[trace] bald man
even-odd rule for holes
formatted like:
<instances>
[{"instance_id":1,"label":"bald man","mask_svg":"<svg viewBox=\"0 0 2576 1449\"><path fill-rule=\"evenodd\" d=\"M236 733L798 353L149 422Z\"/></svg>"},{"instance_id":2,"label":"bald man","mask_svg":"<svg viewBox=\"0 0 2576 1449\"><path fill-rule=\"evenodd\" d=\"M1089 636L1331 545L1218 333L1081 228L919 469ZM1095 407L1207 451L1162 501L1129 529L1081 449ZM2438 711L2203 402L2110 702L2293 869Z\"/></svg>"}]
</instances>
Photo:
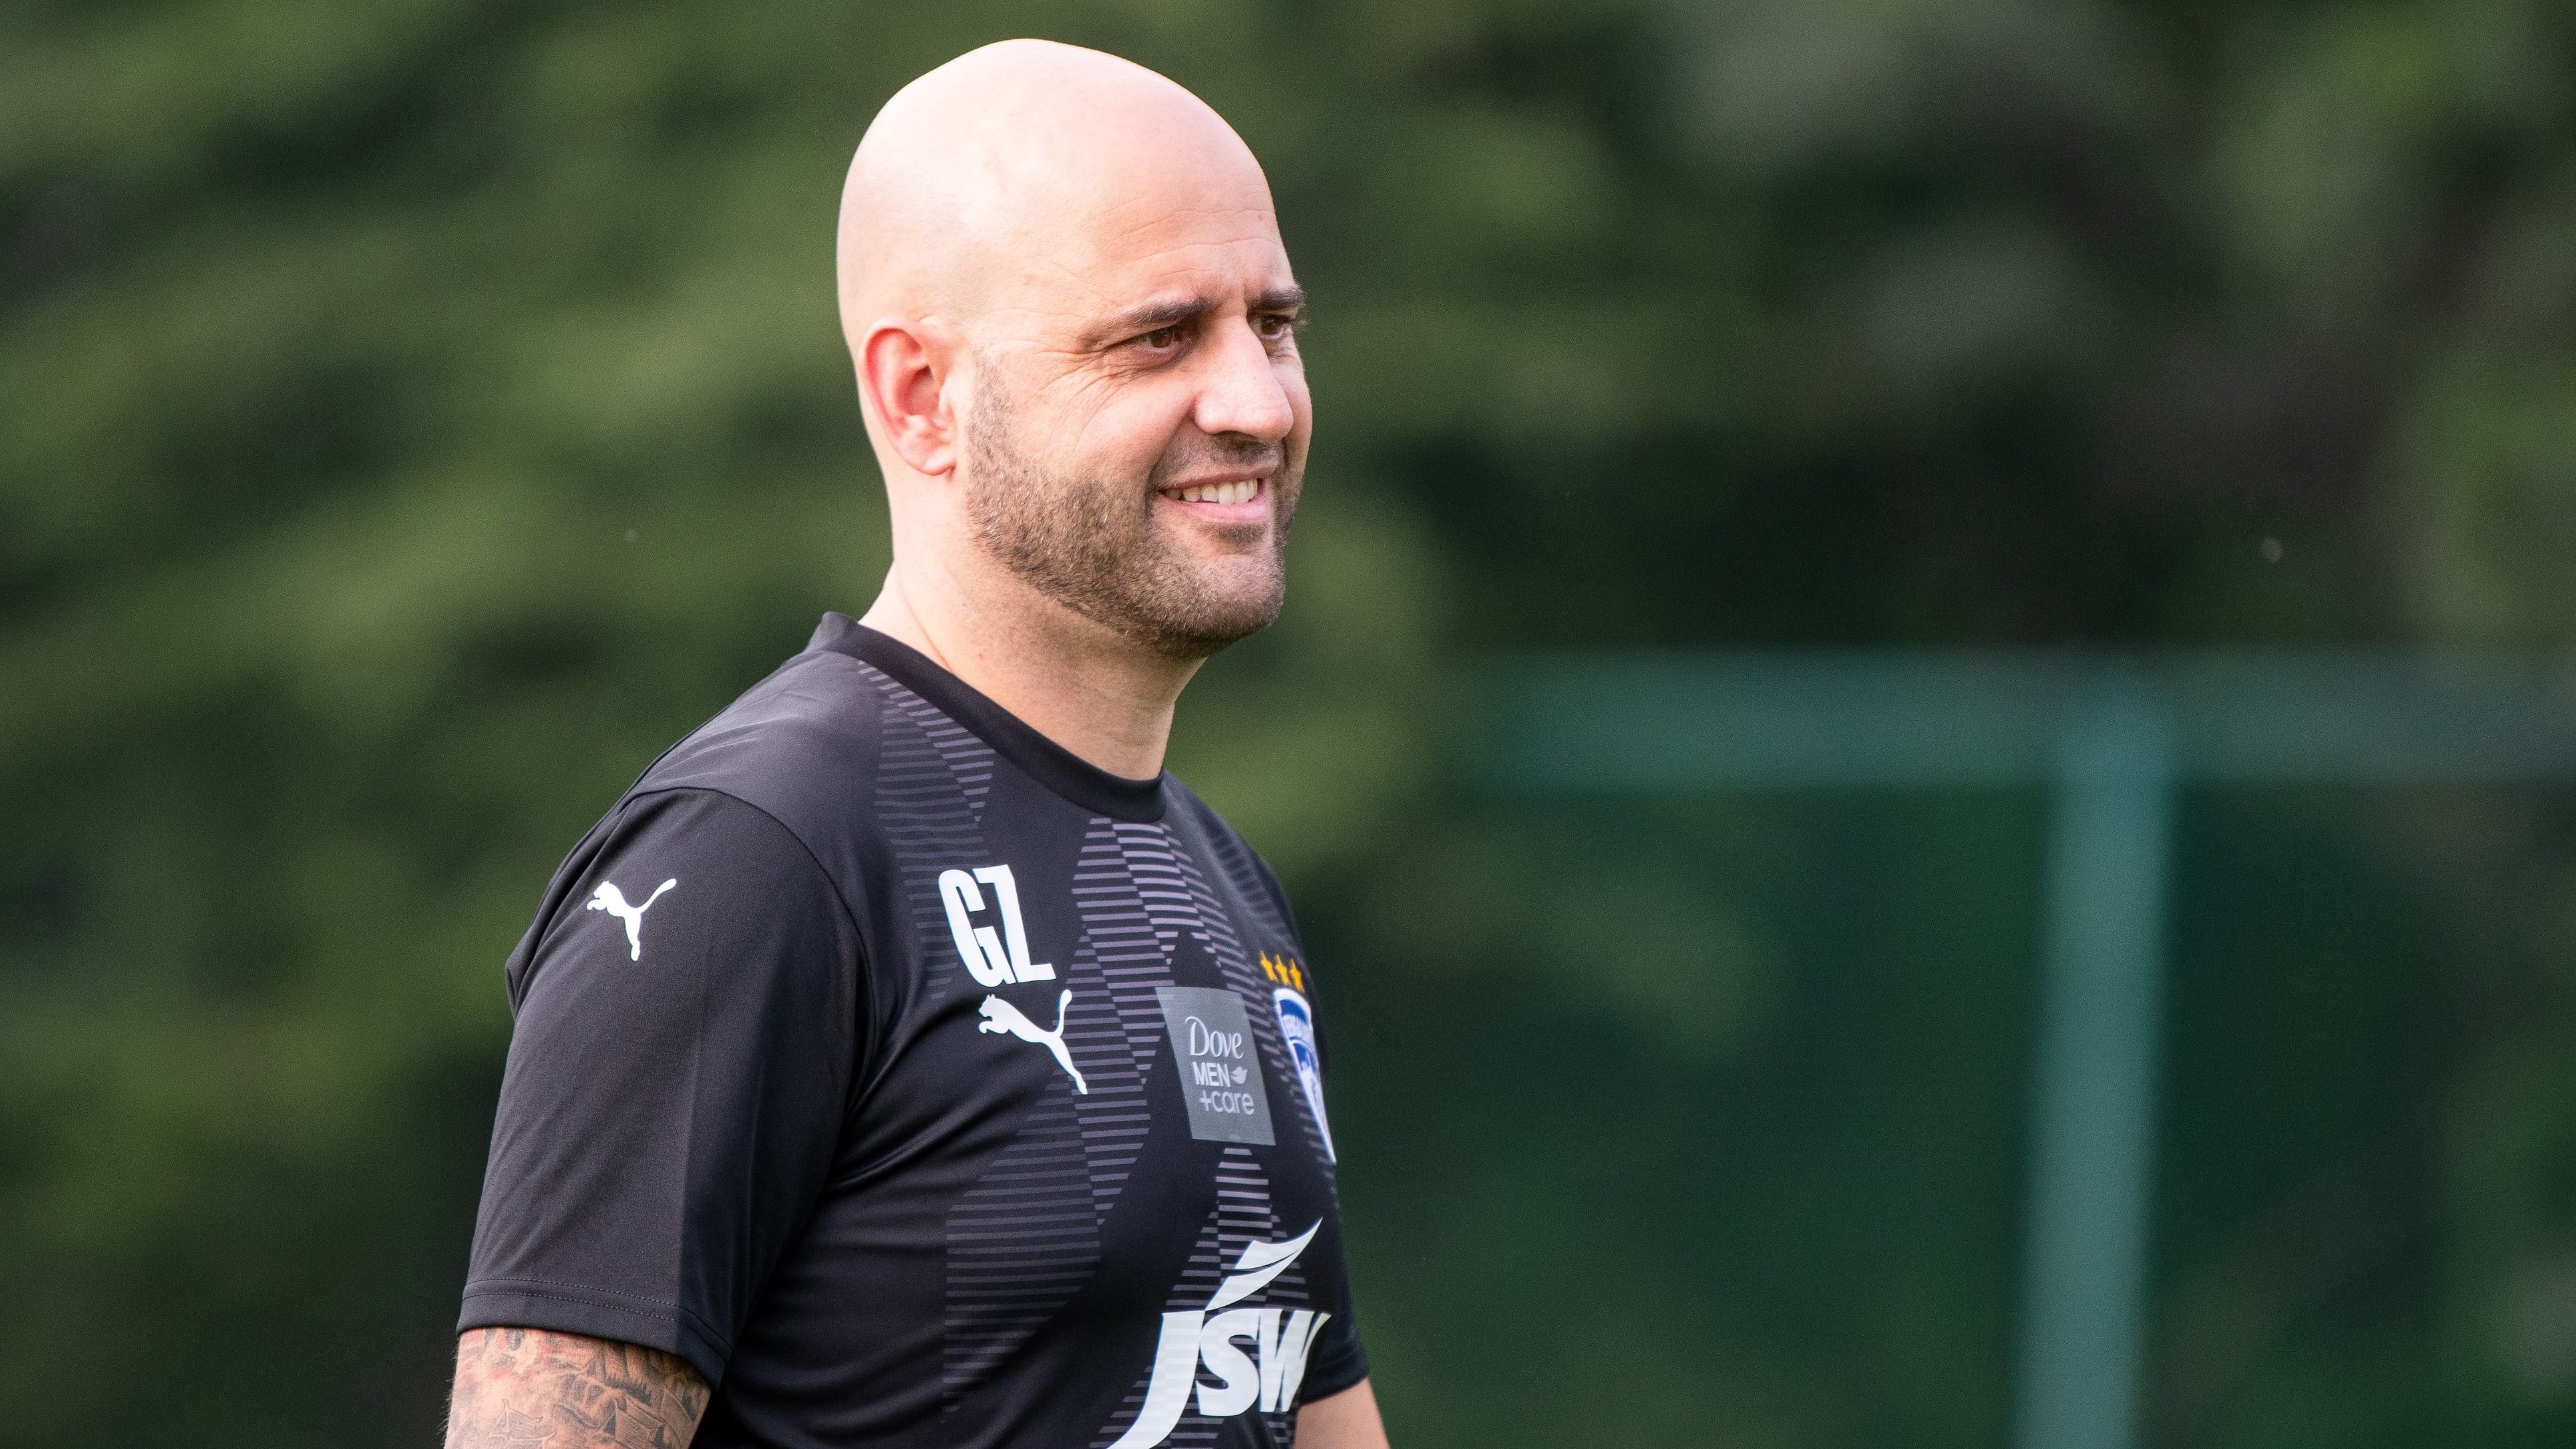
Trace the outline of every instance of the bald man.
<instances>
[{"instance_id":1,"label":"bald man","mask_svg":"<svg viewBox=\"0 0 2576 1449\"><path fill-rule=\"evenodd\" d=\"M1311 419L1295 334L1301 303L1257 162L1218 115L1171 81L1104 54L1021 40L972 52L905 87L868 128L845 185L838 246L840 310L890 507L894 565L863 621L828 613L807 648L656 762L565 859L506 970L515 1023L465 1295L448 1445L1130 1448L1167 1444L1383 1449L1347 1283L1323 1080L1322 993L1278 883L1253 850L1162 766L1177 695L1205 658L1275 618Z\"/></svg>"}]
</instances>

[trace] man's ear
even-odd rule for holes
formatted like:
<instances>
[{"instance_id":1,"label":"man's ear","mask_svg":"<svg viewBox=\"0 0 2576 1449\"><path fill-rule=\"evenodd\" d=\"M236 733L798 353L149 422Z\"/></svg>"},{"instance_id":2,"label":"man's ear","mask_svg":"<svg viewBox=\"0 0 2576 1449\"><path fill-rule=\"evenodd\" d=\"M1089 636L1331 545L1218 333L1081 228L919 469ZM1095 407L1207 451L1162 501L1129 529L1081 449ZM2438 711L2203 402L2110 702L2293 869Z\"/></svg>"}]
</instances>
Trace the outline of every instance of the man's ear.
<instances>
[{"instance_id":1,"label":"man's ear","mask_svg":"<svg viewBox=\"0 0 2576 1449\"><path fill-rule=\"evenodd\" d=\"M958 431L948 387L960 340L934 319L886 317L869 326L858 352L858 381L863 401L880 421L887 444L914 472L933 477L949 474L957 463Z\"/></svg>"}]
</instances>

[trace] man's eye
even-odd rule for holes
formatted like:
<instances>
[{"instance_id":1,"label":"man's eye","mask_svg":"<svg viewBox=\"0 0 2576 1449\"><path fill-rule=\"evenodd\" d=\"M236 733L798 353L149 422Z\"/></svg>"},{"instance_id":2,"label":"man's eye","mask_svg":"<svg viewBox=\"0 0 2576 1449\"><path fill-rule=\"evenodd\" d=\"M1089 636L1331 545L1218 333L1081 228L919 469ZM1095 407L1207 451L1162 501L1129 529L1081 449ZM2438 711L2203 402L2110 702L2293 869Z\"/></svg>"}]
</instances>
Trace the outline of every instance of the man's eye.
<instances>
[{"instance_id":1,"label":"man's eye","mask_svg":"<svg viewBox=\"0 0 2576 1449\"><path fill-rule=\"evenodd\" d=\"M1158 328L1141 335L1137 340L1151 350L1166 350L1177 345L1180 340L1179 328L1171 326Z\"/></svg>"},{"instance_id":2,"label":"man's eye","mask_svg":"<svg viewBox=\"0 0 2576 1449\"><path fill-rule=\"evenodd\" d=\"M1255 319L1255 327L1258 335L1267 340L1280 340L1290 335L1294 329L1294 322L1288 317L1277 314L1268 314Z\"/></svg>"}]
</instances>

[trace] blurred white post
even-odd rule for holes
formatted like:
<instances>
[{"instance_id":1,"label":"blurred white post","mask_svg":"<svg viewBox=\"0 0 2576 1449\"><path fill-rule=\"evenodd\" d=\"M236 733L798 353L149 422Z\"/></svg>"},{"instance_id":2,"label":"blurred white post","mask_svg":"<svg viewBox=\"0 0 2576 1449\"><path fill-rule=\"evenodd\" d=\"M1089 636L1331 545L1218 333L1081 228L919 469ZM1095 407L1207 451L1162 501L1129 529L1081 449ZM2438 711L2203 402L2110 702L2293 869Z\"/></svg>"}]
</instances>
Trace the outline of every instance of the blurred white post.
<instances>
[{"instance_id":1,"label":"blurred white post","mask_svg":"<svg viewBox=\"0 0 2576 1449\"><path fill-rule=\"evenodd\" d=\"M1535 658L1499 670L1479 712L1488 777L1512 787L1553 791L2018 787L2041 782L2053 788L2013 1430L2018 1449L2132 1449L2139 1441L2166 877L2177 783L2576 782L2576 658L2539 655L2397 655L2237 652L2147 657L2004 652L1864 655L1786 654Z\"/></svg>"},{"instance_id":2,"label":"blurred white post","mask_svg":"<svg viewBox=\"0 0 2576 1449\"><path fill-rule=\"evenodd\" d=\"M2046 911L2015 1426L2019 1449L2132 1449L2138 1441L2144 1287L2147 1259L2165 887L2175 783L2173 750L2163 710L2142 684L2126 681L2078 708L2059 739L2044 902Z\"/></svg>"}]
</instances>

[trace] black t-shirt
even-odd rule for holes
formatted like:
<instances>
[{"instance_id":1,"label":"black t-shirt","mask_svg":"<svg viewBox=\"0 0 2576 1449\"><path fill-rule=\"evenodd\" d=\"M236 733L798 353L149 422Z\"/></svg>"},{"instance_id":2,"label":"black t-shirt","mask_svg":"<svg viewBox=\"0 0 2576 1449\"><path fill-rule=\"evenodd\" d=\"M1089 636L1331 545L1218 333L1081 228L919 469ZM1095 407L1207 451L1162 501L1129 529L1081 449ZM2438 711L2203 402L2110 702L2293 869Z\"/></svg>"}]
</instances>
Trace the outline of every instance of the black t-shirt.
<instances>
[{"instance_id":1,"label":"black t-shirt","mask_svg":"<svg viewBox=\"0 0 2576 1449\"><path fill-rule=\"evenodd\" d=\"M1238 836L1177 780L1126 781L1090 767L891 638L828 614L809 647L658 761L565 860L507 970L516 1019L459 1327L517 1325L633 1342L679 1354L716 1386L698 1445L1091 1446L1289 1444L1297 1404L1347 1389L1366 1375L1346 1283L1310 967L1275 878Z\"/></svg>"}]
</instances>

